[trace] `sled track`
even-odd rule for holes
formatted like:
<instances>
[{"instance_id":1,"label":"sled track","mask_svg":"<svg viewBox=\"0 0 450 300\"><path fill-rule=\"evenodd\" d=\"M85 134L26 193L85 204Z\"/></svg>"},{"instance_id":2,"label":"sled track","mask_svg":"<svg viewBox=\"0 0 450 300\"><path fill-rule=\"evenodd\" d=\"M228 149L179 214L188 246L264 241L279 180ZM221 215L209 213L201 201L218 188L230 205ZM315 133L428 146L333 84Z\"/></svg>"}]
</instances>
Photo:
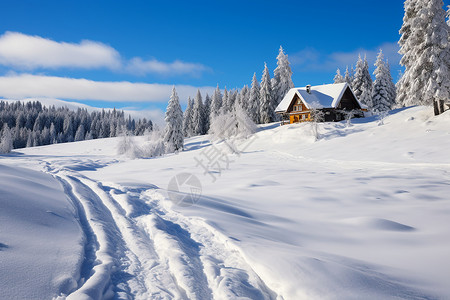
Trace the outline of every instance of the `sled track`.
<instances>
[{"instance_id":1,"label":"sled track","mask_svg":"<svg viewBox=\"0 0 450 300\"><path fill-rule=\"evenodd\" d=\"M163 192L154 187L133 187L111 186L89 179L75 171L64 168L59 170L49 168L55 177L59 179L78 212L80 225L85 235L85 258L80 267L80 277L78 289L68 296L67 299L232 299L243 297L250 299L282 299L266 285L246 261L240 250L219 232L200 219L186 217L167 208L162 202L167 201Z\"/></svg>"}]
</instances>

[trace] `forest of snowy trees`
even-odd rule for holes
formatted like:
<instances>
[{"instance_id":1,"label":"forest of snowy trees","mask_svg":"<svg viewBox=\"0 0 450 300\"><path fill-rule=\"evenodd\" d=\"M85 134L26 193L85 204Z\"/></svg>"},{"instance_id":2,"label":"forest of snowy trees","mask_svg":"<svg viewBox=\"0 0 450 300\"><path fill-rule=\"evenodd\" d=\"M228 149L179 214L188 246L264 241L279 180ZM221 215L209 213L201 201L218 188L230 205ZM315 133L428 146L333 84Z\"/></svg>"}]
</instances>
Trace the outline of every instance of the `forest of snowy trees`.
<instances>
[{"instance_id":1,"label":"forest of snowy trees","mask_svg":"<svg viewBox=\"0 0 450 300\"><path fill-rule=\"evenodd\" d=\"M28 147L93 139L118 136L124 131L129 131L136 135L142 135L147 131L151 131L153 127L152 121L144 119L136 121L130 117L126 118L123 111L112 110L106 111L95 111L90 113L85 109L79 108L76 112L65 107L59 108L43 106L40 102L19 102L21 101L10 102L0 101L0 124L3 124L0 134L2 138L0 144L0 153L7 153L14 149Z\"/></svg>"},{"instance_id":2,"label":"forest of snowy trees","mask_svg":"<svg viewBox=\"0 0 450 300\"><path fill-rule=\"evenodd\" d=\"M396 107L402 107L416 105L432 105L437 101L449 101L450 95L450 18L450 7L446 13L442 0L406 0L404 4L405 12L402 26L400 30L401 37L399 41L400 50L399 52L402 56L400 63L406 69L395 86L392 78L388 61L384 59L381 49L375 63L376 68L374 72L375 78L373 83L369 71L369 65L365 56L363 61L360 55L355 68L347 69L344 77L338 69L334 78L335 83L347 82L352 88L359 100L375 113L387 111Z\"/></svg>"},{"instance_id":3,"label":"forest of snowy trees","mask_svg":"<svg viewBox=\"0 0 450 300\"><path fill-rule=\"evenodd\" d=\"M393 109L396 105L396 88L391 75L389 63L384 57L382 50L380 50L375 63L376 68L373 74L375 75L375 81L373 81L369 71L369 64L365 56L363 60L359 54L355 69L346 67L345 77L341 75L340 69L338 69L334 78L334 83L348 83L352 88L355 95L362 104L366 105L369 109L375 113L379 113Z\"/></svg>"},{"instance_id":4,"label":"forest of snowy trees","mask_svg":"<svg viewBox=\"0 0 450 300\"><path fill-rule=\"evenodd\" d=\"M293 88L292 73L288 57L281 46L277 58L277 66L274 71L274 77L270 78L269 69L265 63L260 83L254 72L250 89L246 84L240 90L234 89L229 91L225 86L223 93L218 85L212 96L206 94L204 100L199 89L193 100L189 97L185 111L180 115L181 106L174 87L165 116L166 126L164 134L164 143L167 153L171 149L177 151L181 150L180 140L188 137L210 133L216 135L230 118L235 122L233 131L235 135L246 135L254 128L253 124L263 124L276 121L275 109L289 89Z\"/></svg>"},{"instance_id":5,"label":"forest of snowy trees","mask_svg":"<svg viewBox=\"0 0 450 300\"><path fill-rule=\"evenodd\" d=\"M229 90L225 87L222 94L222 92L218 85L212 96L207 94L204 101L199 90L193 99L189 98L187 106L183 116L183 135L187 137L204 134L208 133L213 119L221 115L236 111L236 109L241 109L251 118L254 123L259 124L274 122L277 118L274 112L276 107L281 101L284 96L294 85L292 81L292 72L288 58L281 46L277 58L277 65L272 79L267 66L265 63L260 83L257 79L256 72L253 76L250 88L245 84L240 90L235 89Z\"/></svg>"}]
</instances>

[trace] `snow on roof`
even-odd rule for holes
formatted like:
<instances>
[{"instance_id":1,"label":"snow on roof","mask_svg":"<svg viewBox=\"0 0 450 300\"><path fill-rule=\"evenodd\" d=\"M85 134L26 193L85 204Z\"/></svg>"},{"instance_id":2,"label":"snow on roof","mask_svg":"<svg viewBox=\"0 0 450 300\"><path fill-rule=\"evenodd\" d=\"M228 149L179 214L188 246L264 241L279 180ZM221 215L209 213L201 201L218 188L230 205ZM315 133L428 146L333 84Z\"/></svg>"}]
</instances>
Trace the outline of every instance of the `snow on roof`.
<instances>
[{"instance_id":1,"label":"snow on roof","mask_svg":"<svg viewBox=\"0 0 450 300\"><path fill-rule=\"evenodd\" d=\"M347 83L341 83L337 84L330 84L315 86L311 86L309 94L306 87L296 88L292 88L285 96L277 107L275 112L282 112L287 110L295 94L297 94L304 103L308 109L315 108L336 108L338 104L348 85Z\"/></svg>"}]
</instances>

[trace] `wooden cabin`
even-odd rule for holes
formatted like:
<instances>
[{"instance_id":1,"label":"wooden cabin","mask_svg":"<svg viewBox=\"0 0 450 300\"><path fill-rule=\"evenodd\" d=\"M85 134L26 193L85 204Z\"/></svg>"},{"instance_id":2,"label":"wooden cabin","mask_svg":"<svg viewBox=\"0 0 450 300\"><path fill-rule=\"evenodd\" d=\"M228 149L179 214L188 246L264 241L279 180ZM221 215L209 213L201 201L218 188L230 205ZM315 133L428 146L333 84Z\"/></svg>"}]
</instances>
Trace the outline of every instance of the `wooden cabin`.
<instances>
[{"instance_id":1,"label":"wooden cabin","mask_svg":"<svg viewBox=\"0 0 450 300\"><path fill-rule=\"evenodd\" d=\"M289 124L308 121L312 121L311 110L313 109L322 110L324 117L324 121L328 122L345 120L349 112L353 113L353 117L364 117L364 111L368 111L366 107L360 103L347 83L342 83L338 84L331 84L316 86L307 86L303 88L293 88L287 93L275 110L276 113L282 115L282 124Z\"/></svg>"}]
</instances>

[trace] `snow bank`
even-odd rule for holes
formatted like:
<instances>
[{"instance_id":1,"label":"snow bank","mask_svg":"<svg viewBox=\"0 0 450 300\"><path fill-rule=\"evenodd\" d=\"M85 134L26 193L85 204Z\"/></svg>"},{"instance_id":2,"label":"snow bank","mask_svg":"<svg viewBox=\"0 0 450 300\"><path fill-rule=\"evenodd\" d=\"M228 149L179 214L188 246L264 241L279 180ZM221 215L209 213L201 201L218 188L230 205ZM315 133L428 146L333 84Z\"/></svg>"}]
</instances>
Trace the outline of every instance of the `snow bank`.
<instances>
[{"instance_id":1,"label":"snow bank","mask_svg":"<svg viewBox=\"0 0 450 300\"><path fill-rule=\"evenodd\" d=\"M77 288L81 264L84 258L83 250L84 238L77 220L76 211L65 195L58 181L46 174L21 168L8 166L0 164L0 299L51 299L61 294L68 294Z\"/></svg>"}]
</instances>

